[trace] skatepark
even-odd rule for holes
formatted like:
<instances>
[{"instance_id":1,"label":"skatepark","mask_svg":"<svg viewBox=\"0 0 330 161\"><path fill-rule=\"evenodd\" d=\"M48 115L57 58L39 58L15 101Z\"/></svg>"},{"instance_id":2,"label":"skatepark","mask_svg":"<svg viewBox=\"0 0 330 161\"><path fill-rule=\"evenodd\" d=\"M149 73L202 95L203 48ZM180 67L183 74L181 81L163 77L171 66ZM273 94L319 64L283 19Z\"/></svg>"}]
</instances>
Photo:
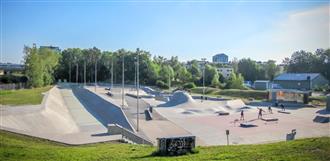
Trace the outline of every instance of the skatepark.
<instances>
[{"instance_id":1,"label":"skatepark","mask_svg":"<svg viewBox=\"0 0 330 161\"><path fill-rule=\"evenodd\" d=\"M246 105L242 100L238 99L233 100L215 99L202 100L191 96L186 92L178 91L172 94L166 102L155 98L156 92L149 88L141 87L139 103L139 114L137 110L136 102L137 103L136 90L128 85L125 89L124 102L122 99L122 91L120 86L115 86L109 91L108 86L78 86L78 85L62 83L55 86L49 91L45 93L41 105L30 105L1 108L1 129L13 132L47 139L73 145L110 141L117 141L122 139L122 134L110 135L108 132L108 124L114 124L119 125L124 129L156 145L157 138L169 136L194 135L197 139L197 145L223 145L227 144L226 130L230 130L229 139L229 144L255 144L288 140L287 136L294 128L296 132L295 138L303 138L325 136L329 136L329 123L323 123L312 121L317 116L329 117L330 113L324 112L320 108L308 107L289 107L284 112L278 112L279 108L272 107L272 114L267 110L267 106ZM147 120L145 110L149 110L152 105L152 119ZM258 111L260 108L264 110L263 115L263 119L257 119ZM244 110L244 120L240 119L240 112ZM250 127L241 127L241 124L254 125Z\"/></svg>"}]
</instances>

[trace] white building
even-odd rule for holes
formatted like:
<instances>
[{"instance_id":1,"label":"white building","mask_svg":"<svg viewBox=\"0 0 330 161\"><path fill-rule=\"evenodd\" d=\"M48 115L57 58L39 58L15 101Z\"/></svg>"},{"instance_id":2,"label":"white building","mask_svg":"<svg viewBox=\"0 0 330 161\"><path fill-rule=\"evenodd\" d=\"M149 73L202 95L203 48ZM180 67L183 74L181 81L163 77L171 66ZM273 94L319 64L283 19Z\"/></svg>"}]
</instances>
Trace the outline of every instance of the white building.
<instances>
[{"instance_id":1,"label":"white building","mask_svg":"<svg viewBox=\"0 0 330 161\"><path fill-rule=\"evenodd\" d=\"M234 73L234 69L230 67L219 67L221 68L217 68L217 70L224 78L228 79L230 76L233 71Z\"/></svg>"}]
</instances>

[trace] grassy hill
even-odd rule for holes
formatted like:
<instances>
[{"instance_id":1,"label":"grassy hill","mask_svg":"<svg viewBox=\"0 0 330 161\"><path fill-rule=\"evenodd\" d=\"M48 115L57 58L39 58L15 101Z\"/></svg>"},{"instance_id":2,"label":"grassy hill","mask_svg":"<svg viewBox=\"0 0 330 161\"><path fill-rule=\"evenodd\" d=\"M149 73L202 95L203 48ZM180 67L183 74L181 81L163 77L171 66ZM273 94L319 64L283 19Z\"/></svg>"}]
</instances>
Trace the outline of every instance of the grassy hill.
<instances>
[{"instance_id":1,"label":"grassy hill","mask_svg":"<svg viewBox=\"0 0 330 161\"><path fill-rule=\"evenodd\" d=\"M330 160L330 138L328 137L304 139L294 141L255 145L216 146L212 147L197 147L197 153L181 156L168 157L154 156L151 154L156 151L156 147L115 143L102 143L79 146L70 146L30 137L24 136L3 131L0 131L0 136L1 140L0 145L0 160L59 160L63 161L68 160L119 160L242 160L246 161L251 160L289 160L300 161L309 160L313 161L322 160L326 161Z\"/></svg>"},{"instance_id":2,"label":"grassy hill","mask_svg":"<svg viewBox=\"0 0 330 161\"><path fill-rule=\"evenodd\" d=\"M2 105L29 105L40 104L42 100L43 96L42 93L47 91L53 86L47 86L45 87L28 89L14 90L0 90L0 98L1 96L0 103Z\"/></svg>"}]
</instances>

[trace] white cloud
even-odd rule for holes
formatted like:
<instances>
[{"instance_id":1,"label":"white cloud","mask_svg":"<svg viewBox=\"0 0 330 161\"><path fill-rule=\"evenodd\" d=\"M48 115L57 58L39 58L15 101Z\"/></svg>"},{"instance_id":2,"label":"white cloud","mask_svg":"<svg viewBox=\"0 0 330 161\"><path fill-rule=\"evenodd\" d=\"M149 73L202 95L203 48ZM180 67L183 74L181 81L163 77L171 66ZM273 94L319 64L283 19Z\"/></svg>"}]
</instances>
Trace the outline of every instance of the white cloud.
<instances>
[{"instance_id":1,"label":"white cloud","mask_svg":"<svg viewBox=\"0 0 330 161\"><path fill-rule=\"evenodd\" d=\"M280 61L285 57L289 57L294 51L301 50L314 51L318 48L330 48L329 43L330 33L329 29L330 23L330 17L329 13L330 9L330 6L323 6L321 7L315 8L308 10L291 13L284 19L274 24L273 27L265 32L259 33L245 41L240 45L238 49L234 52L238 54L243 52L248 55L242 55L242 57L248 57L253 55L253 59L261 60L274 59Z\"/></svg>"}]
</instances>

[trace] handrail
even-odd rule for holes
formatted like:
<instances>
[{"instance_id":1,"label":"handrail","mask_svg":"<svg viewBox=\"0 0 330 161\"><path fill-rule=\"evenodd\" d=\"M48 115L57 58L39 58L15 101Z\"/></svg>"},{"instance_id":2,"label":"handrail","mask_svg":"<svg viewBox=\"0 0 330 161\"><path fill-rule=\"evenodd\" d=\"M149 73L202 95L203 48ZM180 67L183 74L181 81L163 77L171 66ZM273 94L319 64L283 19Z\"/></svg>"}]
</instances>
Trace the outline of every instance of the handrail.
<instances>
[{"instance_id":1,"label":"handrail","mask_svg":"<svg viewBox=\"0 0 330 161\"><path fill-rule=\"evenodd\" d=\"M134 143L139 144L154 145L153 142L146 139L142 137L137 135L136 133L132 132L129 130L117 124L108 124L108 133L113 134L121 134L123 138L125 138L133 142Z\"/></svg>"}]
</instances>

